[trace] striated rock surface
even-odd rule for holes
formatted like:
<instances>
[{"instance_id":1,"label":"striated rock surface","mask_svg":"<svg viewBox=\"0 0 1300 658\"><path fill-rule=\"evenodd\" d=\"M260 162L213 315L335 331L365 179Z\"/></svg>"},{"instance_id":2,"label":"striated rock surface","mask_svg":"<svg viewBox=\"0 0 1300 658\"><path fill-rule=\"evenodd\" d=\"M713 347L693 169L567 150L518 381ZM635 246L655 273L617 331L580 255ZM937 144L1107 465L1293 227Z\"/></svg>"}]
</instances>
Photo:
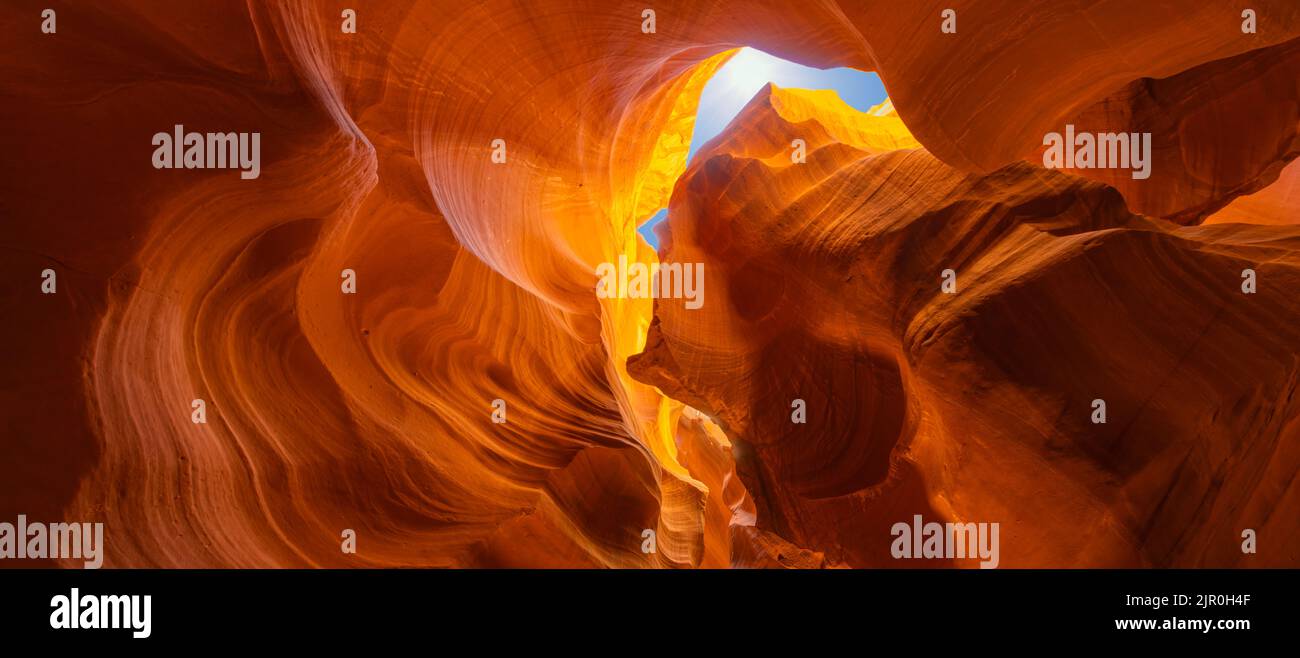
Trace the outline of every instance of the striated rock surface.
<instances>
[{"instance_id":1,"label":"striated rock surface","mask_svg":"<svg viewBox=\"0 0 1300 658\"><path fill-rule=\"evenodd\" d=\"M1150 178L1137 180L1125 169L1076 169L1071 172L1097 179L1121 190L1131 210L1185 224L1197 224L1240 195L1252 193L1274 182L1283 168L1300 154L1300 38L1285 43L1208 63L1167 78L1136 80L1111 96L1087 108L1069 121L1079 129L1100 133L1147 133L1151 134Z\"/></svg>"},{"instance_id":2,"label":"striated rock surface","mask_svg":"<svg viewBox=\"0 0 1300 658\"><path fill-rule=\"evenodd\" d=\"M714 418L733 442L737 471L757 505L757 527L855 568L897 566L884 540L893 524L919 516L942 522L998 521L1002 528L1002 566L1231 566L1245 563L1238 545L1240 528L1252 528L1288 542L1270 564L1288 564L1298 546L1290 514L1300 503L1294 483L1300 461L1300 402L1293 396L1300 381L1300 229L1239 226L1187 229L1129 213L1116 189L1019 163L988 174L961 173L918 148L884 152L826 139L816 118L783 114L787 91L768 88L691 166L674 193L662 255L665 261L706 262L711 304L698 311L660 300L644 353L631 359L629 371ZM818 145L804 164L781 163L754 149L755 142L785 143L797 137ZM1242 295L1240 271L1254 267L1270 289ZM1104 399L1109 415L1104 425L1090 422L1094 399ZM956 294L940 291L945 269L956 271ZM806 403L808 423L791 422L794 401Z\"/></svg>"},{"instance_id":3,"label":"striated rock surface","mask_svg":"<svg viewBox=\"0 0 1300 658\"><path fill-rule=\"evenodd\" d=\"M656 2L656 31L642 33L643 4L589 0L319 2L315 0L79 3L58 7L58 33L41 33L42 2L15 0L0 7L0 122L0 299L10 356L0 368L3 457L0 517L105 522L107 567L704 567L971 566L971 560L893 561L889 555L890 524L910 518L1002 522L1003 566L1297 565L1297 345L1294 171L1300 6L1289 0L1258 0L1259 33L1242 34L1239 9L1189 0L1155 3ZM891 100L864 116L826 92L769 88L686 169L696 105L705 81L742 45L815 67L851 66L880 73ZM1141 183L1037 167L1043 134L1069 123L1159 135L1153 177ZM663 260L705 263L706 304L690 312L665 300L597 298L595 268L621 259L647 265ZM151 136L179 124L198 132L259 132L262 172L153 169ZM636 227L663 206L672 208L662 254L641 240ZM1270 551L1244 558L1237 547L1243 526L1269 537ZM958 34L941 34L939 11L957 8ZM1092 398L1107 399L1108 423L1088 423ZM808 424L791 428L791 398L807 402ZM1258 293L1240 295L1241 269L1258 271ZM959 294L940 294L940 271L956 271ZM357 8L357 33L341 31L343 8ZM41 294L42 270L57 272L58 293ZM793 139L806 140L807 162L790 162ZM206 401L207 423L192 423L191 400ZM340 551L343 530L356 531L357 553ZM356 294L342 294L342 271L356 273Z\"/></svg>"},{"instance_id":4,"label":"striated rock surface","mask_svg":"<svg viewBox=\"0 0 1300 658\"><path fill-rule=\"evenodd\" d=\"M1280 172L1276 181L1257 192L1238 198L1206 219L1206 224L1227 223L1268 224L1300 224L1300 212L1296 212L1300 205L1300 163L1294 160Z\"/></svg>"}]
</instances>

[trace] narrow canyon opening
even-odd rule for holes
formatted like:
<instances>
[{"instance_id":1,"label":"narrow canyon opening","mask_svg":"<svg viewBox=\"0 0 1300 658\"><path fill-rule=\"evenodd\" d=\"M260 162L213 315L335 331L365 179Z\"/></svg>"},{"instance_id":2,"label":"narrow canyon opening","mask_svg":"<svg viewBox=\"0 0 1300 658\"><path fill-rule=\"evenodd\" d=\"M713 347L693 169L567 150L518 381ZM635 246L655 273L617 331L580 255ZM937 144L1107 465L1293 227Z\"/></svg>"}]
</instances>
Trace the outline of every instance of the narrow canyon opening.
<instances>
[{"instance_id":1,"label":"narrow canyon opening","mask_svg":"<svg viewBox=\"0 0 1300 658\"><path fill-rule=\"evenodd\" d=\"M820 69L792 62L753 48L743 47L713 55L663 85L668 93L655 102L667 110L658 116L664 123L637 178L631 182L631 207L612 208L610 217L614 224L615 264L660 268L661 247L674 188L698 164L696 155L710 159L711 142L723 135L735 120L743 120L755 103L769 103L776 92L798 122L825 113L843 117L845 124L856 124L856 119L889 104L885 87L877 74L847 67ZM647 339L656 315L656 300L628 297L601 298L606 345L619 380L626 420L664 471L659 480L661 496L686 489L707 490L703 556L667 537L682 520L669 510L659 520L659 550L674 562L716 565L731 563L730 547L725 545L731 532L753 532L758 511L735 469L732 439L697 401L681 399L628 372L629 360L647 350ZM688 264L669 254L669 267Z\"/></svg>"},{"instance_id":2,"label":"narrow canyon opening","mask_svg":"<svg viewBox=\"0 0 1300 658\"><path fill-rule=\"evenodd\" d=\"M688 166L704 144L721 134L732 121L765 85L772 84L786 88L832 91L849 106L864 112L886 100L887 95L882 82L876 73L845 67L819 69L783 59L751 47L744 47L736 50L734 55L709 78L700 95L687 157ZM668 208L663 208L638 223L638 231L654 249L659 249L659 239L653 229L667 218Z\"/></svg>"}]
</instances>

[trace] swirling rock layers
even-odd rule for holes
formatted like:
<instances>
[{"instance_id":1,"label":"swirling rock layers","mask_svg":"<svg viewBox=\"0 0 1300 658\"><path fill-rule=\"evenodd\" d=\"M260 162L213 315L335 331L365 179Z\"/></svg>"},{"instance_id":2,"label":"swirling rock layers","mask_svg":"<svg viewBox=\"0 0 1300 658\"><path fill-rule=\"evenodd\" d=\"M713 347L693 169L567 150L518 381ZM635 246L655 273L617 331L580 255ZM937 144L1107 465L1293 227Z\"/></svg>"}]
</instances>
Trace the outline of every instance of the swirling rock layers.
<instances>
[{"instance_id":1,"label":"swirling rock layers","mask_svg":"<svg viewBox=\"0 0 1300 658\"><path fill-rule=\"evenodd\" d=\"M1131 214L1116 189L1020 163L985 175L961 173L918 149L876 153L820 140L816 121L780 122L777 107L783 90L767 89L692 166L675 190L663 250L664 260L707 262L711 303L698 312L660 301L644 353L631 359L630 371L712 416L736 445L737 469L758 508L757 526L850 566L899 566L888 554L889 527L916 514L935 520L1001 522L1003 566L1229 566L1246 563L1238 546L1241 528L1266 529L1287 545L1271 562L1286 565L1297 550L1295 532L1272 510L1296 508L1298 382L1300 230L1240 225L1188 229ZM803 137L820 145L802 165L754 154L745 125L773 131L773 145ZM1243 295L1241 272L1249 267L1268 280L1270 289ZM1104 399L1109 416L1103 425L1091 422L1093 400ZM941 271L956 272L956 294L943 294ZM807 404L808 422L792 422L792 402Z\"/></svg>"},{"instance_id":2,"label":"swirling rock layers","mask_svg":"<svg viewBox=\"0 0 1300 658\"><path fill-rule=\"evenodd\" d=\"M105 565L116 567L452 566L711 567L889 566L889 525L912 516L1005 522L1006 566L1297 564L1295 469L1295 237L1294 222L1295 56L1300 7L1288 0L1256 0L1260 32L1243 35L1238 10L1187 0L1154 4L958 2L958 35L945 35L932 2L656 2L657 30L641 31L643 5L599 0L325 2L79 3L58 8L58 33L40 31L41 2L18 0L0 7L0 122L19 129L0 131L0 281L10 356L0 368L5 477L0 479L0 517L106 522ZM744 44L808 65L878 71L892 100L864 118L824 92L768 90L683 175L699 93L711 74ZM1156 175L1144 185L1093 181L1033 165L1044 133L1074 121L1161 133ZM672 218L662 257L706 263L707 306L689 313L646 299L597 299L594 268L609 261L658 262L636 227L671 200ZM150 136L180 123L193 130L261 133L261 177L247 182L231 171L152 169ZM1281 549L1245 562L1232 533L1251 526ZM1102 397L1112 416L1103 427L1087 423L1089 401ZM787 154L794 136L805 139L809 160L795 167ZM790 427L791 398L807 403L809 423ZM1237 293L1243 268L1259 273L1257 294ZM937 292L942 269L958 274L958 295ZM357 5L357 33L340 30L342 8ZM39 273L57 272L58 293L41 294ZM192 400L207 402L207 423L192 423ZM357 552L340 550L343 530L356 532ZM339 287L345 269L356 275L355 295Z\"/></svg>"}]
</instances>

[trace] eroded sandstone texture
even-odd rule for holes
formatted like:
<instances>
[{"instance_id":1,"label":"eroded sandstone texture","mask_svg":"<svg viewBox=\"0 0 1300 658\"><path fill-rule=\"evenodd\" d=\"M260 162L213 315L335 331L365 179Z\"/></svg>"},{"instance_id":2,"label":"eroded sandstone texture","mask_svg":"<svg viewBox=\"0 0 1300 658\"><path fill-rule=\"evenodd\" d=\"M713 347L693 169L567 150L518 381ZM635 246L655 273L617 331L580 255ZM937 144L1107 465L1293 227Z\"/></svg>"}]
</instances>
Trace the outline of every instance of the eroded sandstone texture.
<instances>
[{"instance_id":1,"label":"eroded sandstone texture","mask_svg":"<svg viewBox=\"0 0 1300 658\"><path fill-rule=\"evenodd\" d=\"M1153 3L655 1L656 32L642 32L644 4L600 0L79 2L58 8L58 33L41 33L42 2L13 0L0 7L0 252L0 305L4 310L0 517L105 522L107 566L797 567L974 566L973 560L894 561L889 528L918 514L932 521L1001 523L1001 566L1300 566L1300 231L1296 203L1300 5L1290 0L1255 0L1259 31L1243 35L1239 8L1192 0ZM864 115L826 93L768 87L686 167L698 95L709 77L742 45L816 67L851 66L880 73L891 101ZM1152 177L1135 181L1124 171L1043 169L1043 135L1070 124L1085 130L1153 133ZM178 124L200 132L260 132L261 176L249 181L230 170L155 170L151 137ZM703 262L706 304L689 311L677 300L597 297L595 268L623 257L634 263ZM671 208L660 254L638 237L636 227L662 206ZM957 8L958 34L939 32L942 8ZM1257 555L1239 550L1245 528L1261 537ZM357 9L357 33L340 30L343 8ZM191 400L207 401L207 424L192 423ZM791 400L806 402L807 424L791 424ZM58 273L57 294L41 293L42 270ZM356 530L357 553L340 551L342 530ZM357 294L341 293L342 270L356 272ZM791 162L792 140L806 141L807 162ZM1107 423L1089 421L1097 398L1107 402ZM1257 291L1242 293L1242 270L1256 271ZM940 292L941 272L951 269L957 293ZM504 400L508 422L493 422L494 400Z\"/></svg>"}]
</instances>

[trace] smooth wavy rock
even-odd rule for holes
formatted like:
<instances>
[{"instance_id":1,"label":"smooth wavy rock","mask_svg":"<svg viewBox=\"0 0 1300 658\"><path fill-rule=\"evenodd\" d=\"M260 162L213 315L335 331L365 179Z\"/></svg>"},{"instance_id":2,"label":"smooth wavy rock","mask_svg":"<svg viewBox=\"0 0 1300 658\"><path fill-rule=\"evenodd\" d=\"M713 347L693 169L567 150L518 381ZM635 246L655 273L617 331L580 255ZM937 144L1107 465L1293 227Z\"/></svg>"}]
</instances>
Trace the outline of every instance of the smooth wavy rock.
<instances>
[{"instance_id":1,"label":"smooth wavy rock","mask_svg":"<svg viewBox=\"0 0 1300 658\"><path fill-rule=\"evenodd\" d=\"M757 527L836 563L859 567L900 566L888 553L891 524L919 515L929 520L1002 524L1002 566L1232 566L1246 563L1238 545L1241 528L1252 528L1286 544L1268 562L1285 565L1300 549L1300 539L1289 520L1300 502L1295 485L1300 433L1300 298L1300 228L1233 225L1186 229L1130 213L1114 188L1019 163L985 175L957 171L920 149L879 152L825 139L816 119L783 115L785 90L768 88L692 165L675 190L661 256L664 261L705 262L711 302L698 311L669 300L657 302L646 350L629 361L630 372L715 419L733 443L738 473L757 506ZM754 153L754 142L788 143L797 137L820 144L801 165ZM1261 281L1257 294L1242 294L1240 271L1254 267ZM1107 423L1090 422L1094 399L1106 400ZM940 290L946 268L956 271L956 294ZM806 403L807 423L792 422L793 402ZM757 141L750 131L774 131Z\"/></svg>"},{"instance_id":2,"label":"smooth wavy rock","mask_svg":"<svg viewBox=\"0 0 1300 658\"><path fill-rule=\"evenodd\" d=\"M1134 179L1129 169L1076 169L1071 172L1099 180L1120 189L1131 210L1185 224L1198 224L1237 197L1255 192L1275 182L1283 168L1300 154L1300 38L1279 45L1204 64L1168 78L1136 80L1113 95L1080 112L1071 122L1080 129L1101 133L1148 133L1153 137L1149 179Z\"/></svg>"},{"instance_id":3,"label":"smooth wavy rock","mask_svg":"<svg viewBox=\"0 0 1300 658\"><path fill-rule=\"evenodd\" d=\"M313 0L62 3L56 35L39 31L42 4L21 0L0 6L0 122L1 300L9 355L0 369L5 477L0 479L0 516L105 522L108 567L833 567L889 564L889 525L910 515L1004 522L1005 566L1239 564L1233 533L1249 525L1283 549L1250 563L1296 565L1296 376L1295 227L1270 227L1295 212L1281 185L1295 152L1294 59L1300 8L1293 0L1252 0L1261 29L1243 35L1238 8L1201 2L958 2L958 34L943 34L934 3L677 0L656 3L657 31L641 32L643 5L592 0L359 2L356 34L341 31L340 5ZM880 73L891 100L863 116L824 92L769 89L685 171L699 95L710 76L744 45L813 67L850 66ZM1148 186L1103 183L1033 165L1044 134L1084 116L1117 129L1173 130ZM708 302L690 313L645 299L598 298L596 267L622 259L649 266L662 258L705 262ZM256 181L227 170L153 169L151 136L180 124L196 132L259 132L264 156ZM1240 204L1260 202L1272 221L1175 227ZM636 232L656 210L671 205L671 234L659 255ZM1089 400L1106 397L1112 418L1101 428L1087 424ZM788 425L792 397L808 402L808 430ZM795 135L806 140L809 161L796 166L786 156ZM1240 270L1258 270L1258 294L1238 294ZM960 294L937 293L943 268L957 270ZM58 294L40 294L41 270L58 273ZM192 423L192 400L206 402L206 424ZM340 289L344 270L355 273L356 294ZM356 553L340 550L345 531L356 532Z\"/></svg>"},{"instance_id":4,"label":"smooth wavy rock","mask_svg":"<svg viewBox=\"0 0 1300 658\"><path fill-rule=\"evenodd\" d=\"M1228 205L1206 219L1205 224L1228 223L1267 224L1300 224L1300 213L1295 209L1300 208L1300 162L1294 160L1278 174L1277 180L1259 191L1236 199Z\"/></svg>"}]
</instances>

